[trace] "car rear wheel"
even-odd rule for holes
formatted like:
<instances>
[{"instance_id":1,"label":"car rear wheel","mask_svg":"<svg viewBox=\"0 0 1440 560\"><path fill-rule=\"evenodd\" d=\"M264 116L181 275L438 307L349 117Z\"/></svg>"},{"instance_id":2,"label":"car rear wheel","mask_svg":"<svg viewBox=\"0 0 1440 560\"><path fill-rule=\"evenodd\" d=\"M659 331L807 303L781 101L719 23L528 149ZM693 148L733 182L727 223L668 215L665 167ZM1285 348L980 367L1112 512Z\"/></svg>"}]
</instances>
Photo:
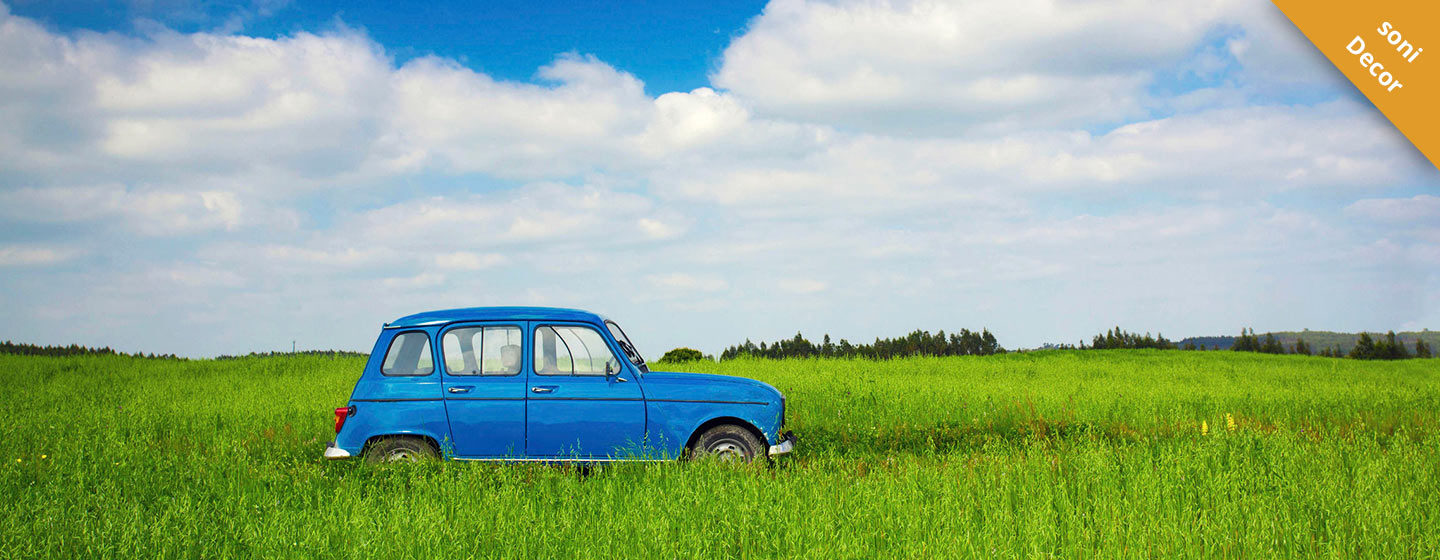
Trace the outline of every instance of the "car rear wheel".
<instances>
[{"instance_id":1,"label":"car rear wheel","mask_svg":"<svg viewBox=\"0 0 1440 560\"><path fill-rule=\"evenodd\" d=\"M749 462L759 458L766 458L768 449L764 442L748 429L731 424L726 424L713 427L704 432L695 442L691 450L691 456L710 458L723 461Z\"/></svg>"},{"instance_id":2,"label":"car rear wheel","mask_svg":"<svg viewBox=\"0 0 1440 560\"><path fill-rule=\"evenodd\" d=\"M426 439L410 436L395 436L378 439L368 446L365 452L365 459L371 463L379 463L418 462L438 459L439 455L431 444Z\"/></svg>"}]
</instances>

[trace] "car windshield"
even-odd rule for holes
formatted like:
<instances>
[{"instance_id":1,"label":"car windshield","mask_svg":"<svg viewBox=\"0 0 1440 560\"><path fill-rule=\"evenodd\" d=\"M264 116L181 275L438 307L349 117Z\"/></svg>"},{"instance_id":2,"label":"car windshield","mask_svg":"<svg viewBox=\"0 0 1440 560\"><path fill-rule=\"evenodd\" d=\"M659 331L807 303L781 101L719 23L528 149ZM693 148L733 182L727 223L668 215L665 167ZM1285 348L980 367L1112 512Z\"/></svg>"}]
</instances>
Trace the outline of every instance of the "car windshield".
<instances>
[{"instance_id":1,"label":"car windshield","mask_svg":"<svg viewBox=\"0 0 1440 560\"><path fill-rule=\"evenodd\" d=\"M644 360L620 327L612 321L607 321L606 325L614 338L628 358L640 371L648 373L648 368Z\"/></svg>"}]
</instances>

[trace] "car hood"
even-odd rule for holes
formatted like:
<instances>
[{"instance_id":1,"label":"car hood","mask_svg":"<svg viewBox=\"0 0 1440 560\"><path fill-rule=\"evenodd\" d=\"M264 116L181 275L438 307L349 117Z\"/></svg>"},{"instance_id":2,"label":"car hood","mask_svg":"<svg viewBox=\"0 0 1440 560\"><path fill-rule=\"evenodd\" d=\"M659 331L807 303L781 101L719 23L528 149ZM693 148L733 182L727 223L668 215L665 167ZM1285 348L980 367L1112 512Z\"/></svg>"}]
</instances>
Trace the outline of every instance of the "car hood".
<instances>
[{"instance_id":1,"label":"car hood","mask_svg":"<svg viewBox=\"0 0 1440 560\"><path fill-rule=\"evenodd\" d=\"M778 403L782 397L780 392L769 384L756 380L747 378L714 374L651 371L645 374L642 381L646 398L651 399L713 401L738 401L764 403Z\"/></svg>"}]
</instances>

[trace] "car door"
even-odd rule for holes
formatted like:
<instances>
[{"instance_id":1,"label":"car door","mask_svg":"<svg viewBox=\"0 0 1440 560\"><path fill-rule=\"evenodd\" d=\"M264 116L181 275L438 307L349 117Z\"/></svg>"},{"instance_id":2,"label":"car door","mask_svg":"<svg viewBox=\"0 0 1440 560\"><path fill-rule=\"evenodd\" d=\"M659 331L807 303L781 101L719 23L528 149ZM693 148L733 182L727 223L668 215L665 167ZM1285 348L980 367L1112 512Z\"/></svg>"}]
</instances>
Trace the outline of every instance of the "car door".
<instances>
[{"instance_id":1,"label":"car door","mask_svg":"<svg viewBox=\"0 0 1440 560\"><path fill-rule=\"evenodd\" d=\"M530 363L527 372L529 383L526 405L526 454L536 457L591 459L620 458L640 455L645 433L646 410L641 387L630 370L619 360L613 344L596 326L581 323L531 322L530 327Z\"/></svg>"},{"instance_id":2,"label":"car door","mask_svg":"<svg viewBox=\"0 0 1440 560\"><path fill-rule=\"evenodd\" d=\"M525 455L525 407L526 389L524 333L521 323L466 323L449 326L441 334L442 362L444 370L442 377L443 391L455 456L465 458L519 457Z\"/></svg>"}]
</instances>

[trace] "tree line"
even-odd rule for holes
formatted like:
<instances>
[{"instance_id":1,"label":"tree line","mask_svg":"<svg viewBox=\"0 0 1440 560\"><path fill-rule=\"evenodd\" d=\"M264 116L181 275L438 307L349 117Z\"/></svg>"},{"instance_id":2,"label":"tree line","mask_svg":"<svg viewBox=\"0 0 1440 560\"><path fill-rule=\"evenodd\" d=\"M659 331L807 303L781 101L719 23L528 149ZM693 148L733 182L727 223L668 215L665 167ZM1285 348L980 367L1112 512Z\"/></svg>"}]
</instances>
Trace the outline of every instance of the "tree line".
<instances>
[{"instance_id":1,"label":"tree line","mask_svg":"<svg viewBox=\"0 0 1440 560\"><path fill-rule=\"evenodd\" d=\"M1393 330L1378 338L1364 332L1360 333L1354 347L1348 352L1343 351L1339 345L1326 346L1317 352L1301 337L1297 337L1294 343L1287 347L1270 333L1266 333L1263 340L1256 335L1253 329L1242 329L1242 335L1236 338L1230 349L1234 351L1244 351L1274 354L1318 355L1322 357L1345 358L1364 360L1396 360L1416 358L1424 359L1433 357L1432 350L1423 339L1416 338L1413 354L1397 336Z\"/></svg>"},{"instance_id":2,"label":"tree line","mask_svg":"<svg viewBox=\"0 0 1440 560\"><path fill-rule=\"evenodd\" d=\"M1161 334L1153 337L1147 332L1142 336L1137 333L1130 333L1116 327L1104 333L1092 337L1092 343L1089 347L1085 347L1082 341L1082 349L1174 349L1176 345Z\"/></svg>"},{"instance_id":3,"label":"tree line","mask_svg":"<svg viewBox=\"0 0 1440 560\"><path fill-rule=\"evenodd\" d=\"M291 352L281 351L259 352L253 352L243 355L221 355L216 357L217 360L230 360L246 358L267 357L296 356L317 356L334 358L345 357L368 357L369 353L363 352L332 350L305 350Z\"/></svg>"},{"instance_id":4,"label":"tree line","mask_svg":"<svg viewBox=\"0 0 1440 560\"><path fill-rule=\"evenodd\" d=\"M1293 344L1287 346L1271 333L1266 333L1262 339L1253 329L1243 328L1241 334L1233 340L1228 350L1273 354L1317 355L1322 357L1347 358L1365 360L1394 360L1414 358L1429 358L1433 356L1432 350L1423 339L1416 339L1413 354L1392 330L1382 337L1373 337L1368 333L1361 332L1355 346L1349 352L1345 352L1337 345L1328 346L1316 352L1302 337L1297 337ZM1131 333L1116 327L1093 337L1090 345L1080 344L1079 349L1155 349L1208 350L1203 344L1198 346L1188 340L1182 347L1160 335ZM1063 345L1051 348L1076 348Z\"/></svg>"},{"instance_id":5,"label":"tree line","mask_svg":"<svg viewBox=\"0 0 1440 560\"><path fill-rule=\"evenodd\" d=\"M916 330L903 337L891 338L877 338L871 344L853 344L845 339L833 344L830 335L825 334L820 344L813 343L797 332L794 338L768 344L762 341L758 346L748 339L744 343L726 348L720 355L721 361L745 356L778 359L785 358L832 357L882 359L889 359L910 356L943 356L988 355L1006 353L993 334L986 329L977 332L962 328L958 333L947 334L942 330L933 334L924 330Z\"/></svg>"},{"instance_id":6,"label":"tree line","mask_svg":"<svg viewBox=\"0 0 1440 560\"><path fill-rule=\"evenodd\" d=\"M94 348L73 344L62 346L43 346L25 343L17 343L7 340L0 343L0 354L8 354L34 356L49 356L53 357L74 356L107 355L129 357L181 360L185 359L172 354L137 353L131 354L116 351L108 347Z\"/></svg>"},{"instance_id":7,"label":"tree line","mask_svg":"<svg viewBox=\"0 0 1440 560\"><path fill-rule=\"evenodd\" d=\"M59 357L72 356L112 356L175 360L188 360L173 354L137 353L126 353L117 351L108 347L94 348L73 344L62 346L44 346L26 343L17 343L7 340L0 343L0 354ZM368 353L348 351L326 350L309 350L294 352L267 352L261 353L253 352L241 356L223 355L216 357L217 360L229 360L250 357L295 356L358 357L367 357Z\"/></svg>"}]
</instances>

